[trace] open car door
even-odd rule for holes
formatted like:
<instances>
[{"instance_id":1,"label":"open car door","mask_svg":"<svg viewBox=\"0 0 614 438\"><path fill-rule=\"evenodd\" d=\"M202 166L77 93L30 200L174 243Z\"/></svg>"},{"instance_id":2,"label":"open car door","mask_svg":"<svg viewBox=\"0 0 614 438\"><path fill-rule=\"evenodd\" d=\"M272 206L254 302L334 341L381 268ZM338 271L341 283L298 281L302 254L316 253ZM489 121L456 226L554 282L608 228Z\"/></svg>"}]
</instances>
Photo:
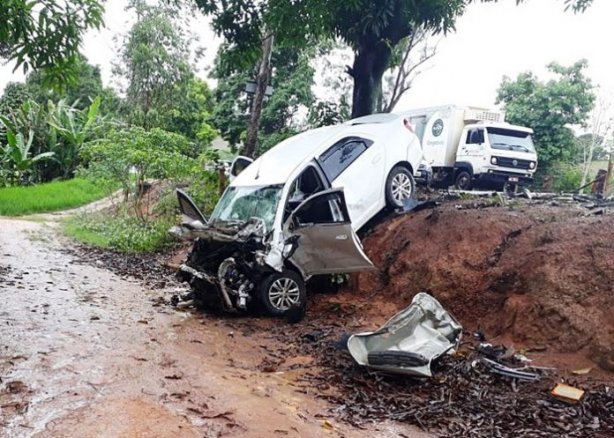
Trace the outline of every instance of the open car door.
<instances>
[{"instance_id":1,"label":"open car door","mask_svg":"<svg viewBox=\"0 0 614 438\"><path fill-rule=\"evenodd\" d=\"M289 258L295 264L301 269L305 275L311 275L355 272L374 268L372 263L364 253L360 242L352 228L342 189L337 188L324 191L314 194L299 205L290 215L284 225L284 235L291 241L295 240L295 247Z\"/></svg>"},{"instance_id":2,"label":"open car door","mask_svg":"<svg viewBox=\"0 0 614 438\"><path fill-rule=\"evenodd\" d=\"M248 157L242 156L237 156L232 162L229 171L229 177L230 181L237 177L241 172L251 164L254 160Z\"/></svg>"},{"instance_id":3,"label":"open car door","mask_svg":"<svg viewBox=\"0 0 614 438\"><path fill-rule=\"evenodd\" d=\"M176 191L181 212L183 217L183 221L188 223L196 221L201 223L203 225L207 225L208 221L207 220L195 204L193 200L183 190L177 189Z\"/></svg>"}]
</instances>

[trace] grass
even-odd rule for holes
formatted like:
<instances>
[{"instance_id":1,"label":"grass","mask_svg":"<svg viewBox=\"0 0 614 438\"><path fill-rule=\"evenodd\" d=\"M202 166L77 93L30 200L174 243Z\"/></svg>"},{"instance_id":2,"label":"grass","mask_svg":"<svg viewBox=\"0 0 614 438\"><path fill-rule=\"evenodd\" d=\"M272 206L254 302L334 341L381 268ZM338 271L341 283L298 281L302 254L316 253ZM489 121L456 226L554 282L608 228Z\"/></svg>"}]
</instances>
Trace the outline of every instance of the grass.
<instances>
[{"instance_id":1,"label":"grass","mask_svg":"<svg viewBox=\"0 0 614 438\"><path fill-rule=\"evenodd\" d=\"M105 189L86 180L76 178L70 180L47 183L31 186L0 188L0 216L17 216L36 213L43 213L75 208L105 197L108 193Z\"/></svg>"},{"instance_id":2,"label":"grass","mask_svg":"<svg viewBox=\"0 0 614 438\"><path fill-rule=\"evenodd\" d=\"M66 219L63 223L63 230L66 235L78 241L95 247L111 249L127 253L144 253L161 251L174 242L168 231L171 226L176 224L176 217L163 217L144 222L124 212L113 214L106 212L75 215Z\"/></svg>"}]
</instances>

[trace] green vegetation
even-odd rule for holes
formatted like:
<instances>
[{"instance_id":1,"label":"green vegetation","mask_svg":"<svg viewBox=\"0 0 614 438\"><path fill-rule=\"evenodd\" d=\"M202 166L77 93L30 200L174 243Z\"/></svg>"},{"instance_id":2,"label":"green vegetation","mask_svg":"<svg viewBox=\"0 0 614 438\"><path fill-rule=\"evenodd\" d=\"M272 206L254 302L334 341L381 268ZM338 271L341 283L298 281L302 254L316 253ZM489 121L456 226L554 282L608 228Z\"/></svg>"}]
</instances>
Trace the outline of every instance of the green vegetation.
<instances>
[{"instance_id":1,"label":"green vegetation","mask_svg":"<svg viewBox=\"0 0 614 438\"><path fill-rule=\"evenodd\" d=\"M89 181L81 179L73 179L68 181L61 181L25 187L12 187L0 188L0 215L7 216L15 216L56 211L77 207L102 198L109 193L101 187Z\"/></svg>"},{"instance_id":2,"label":"green vegetation","mask_svg":"<svg viewBox=\"0 0 614 438\"><path fill-rule=\"evenodd\" d=\"M555 78L543 83L532 72L522 73L513 81L505 77L498 90L497 103L504 103L506 112L506 120L511 123L531 127L534 131L534 138L539 156L540 168L542 172L557 162L569 162L576 154L577 140L570 126L586 126L595 102L594 88L590 80L585 74L588 65L584 59L568 67L553 63L548 66L548 70Z\"/></svg>"},{"instance_id":3,"label":"green vegetation","mask_svg":"<svg viewBox=\"0 0 614 438\"><path fill-rule=\"evenodd\" d=\"M171 226L176 224L175 216L157 218L146 222L136 218L128 212L124 210L111 215L103 213L73 216L64 222L63 227L65 234L77 240L90 245L102 248L107 248L129 253L156 252L167 247L174 242L168 232Z\"/></svg>"},{"instance_id":4,"label":"green vegetation","mask_svg":"<svg viewBox=\"0 0 614 438\"><path fill-rule=\"evenodd\" d=\"M285 1L269 0L194 0L197 6L206 14L212 17L213 29L228 42L230 54L235 63L248 67L257 61L261 52L261 41L264 35L273 34L278 45L295 49L312 45L323 38L341 39L354 50L354 61L347 71L353 81L353 94L352 117L358 117L373 113L380 95L383 75L393 60L393 49L408 37L412 36L417 28L438 32L453 31L457 18L463 14L470 3L496 2L497 0L368 0L339 1L305 0ZM578 11L585 10L593 0L565 0L565 7Z\"/></svg>"},{"instance_id":5,"label":"green vegetation","mask_svg":"<svg viewBox=\"0 0 614 438\"><path fill-rule=\"evenodd\" d=\"M101 27L103 23L104 8L102 2L97 0L75 0L60 2L53 0L3 0L0 4L0 57L16 61L17 67L21 66L26 73L31 68L45 70L49 83L64 84L71 81L77 73L76 61L83 39L83 35L88 29Z\"/></svg>"}]
</instances>

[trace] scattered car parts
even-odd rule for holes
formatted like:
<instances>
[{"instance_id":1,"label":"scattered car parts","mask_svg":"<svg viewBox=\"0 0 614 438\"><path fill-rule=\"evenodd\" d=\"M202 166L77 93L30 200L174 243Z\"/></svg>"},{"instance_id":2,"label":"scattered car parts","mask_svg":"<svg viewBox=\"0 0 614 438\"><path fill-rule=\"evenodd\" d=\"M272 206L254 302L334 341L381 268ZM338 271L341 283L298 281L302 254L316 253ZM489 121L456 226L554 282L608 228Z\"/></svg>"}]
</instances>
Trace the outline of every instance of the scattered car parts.
<instances>
[{"instance_id":1,"label":"scattered car parts","mask_svg":"<svg viewBox=\"0 0 614 438\"><path fill-rule=\"evenodd\" d=\"M385 324L374 332L362 333L351 336L348 340L347 344L349 352L358 364L370 367L381 371L426 377L432 377L431 363L444 354L458 347L461 338L462 326L441 305L436 299L426 293L418 293L413 299L411 305L394 316Z\"/></svg>"}]
</instances>

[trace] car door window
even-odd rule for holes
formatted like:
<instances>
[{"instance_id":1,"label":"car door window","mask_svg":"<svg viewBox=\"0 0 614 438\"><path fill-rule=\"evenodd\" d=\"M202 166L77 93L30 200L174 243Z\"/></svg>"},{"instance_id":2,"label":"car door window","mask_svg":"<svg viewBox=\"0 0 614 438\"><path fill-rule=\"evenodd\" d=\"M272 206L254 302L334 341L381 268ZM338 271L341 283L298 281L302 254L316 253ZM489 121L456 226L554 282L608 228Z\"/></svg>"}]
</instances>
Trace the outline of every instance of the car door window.
<instances>
[{"instance_id":1,"label":"car door window","mask_svg":"<svg viewBox=\"0 0 614 438\"><path fill-rule=\"evenodd\" d=\"M309 165L291 184L287 199L285 210L284 221L285 221L289 214L305 200L312 195L325 189L325 187L319 173L314 166Z\"/></svg>"},{"instance_id":2,"label":"car door window","mask_svg":"<svg viewBox=\"0 0 614 438\"><path fill-rule=\"evenodd\" d=\"M338 193L332 193L326 196L320 196L305 204L294 213L295 223L299 226L309 224L343 223L348 221L347 216L343 211Z\"/></svg>"},{"instance_id":3,"label":"car door window","mask_svg":"<svg viewBox=\"0 0 614 438\"><path fill-rule=\"evenodd\" d=\"M329 181L333 181L353 162L373 143L369 140L358 138L347 138L338 142L321 155L318 160L325 174Z\"/></svg>"}]
</instances>

